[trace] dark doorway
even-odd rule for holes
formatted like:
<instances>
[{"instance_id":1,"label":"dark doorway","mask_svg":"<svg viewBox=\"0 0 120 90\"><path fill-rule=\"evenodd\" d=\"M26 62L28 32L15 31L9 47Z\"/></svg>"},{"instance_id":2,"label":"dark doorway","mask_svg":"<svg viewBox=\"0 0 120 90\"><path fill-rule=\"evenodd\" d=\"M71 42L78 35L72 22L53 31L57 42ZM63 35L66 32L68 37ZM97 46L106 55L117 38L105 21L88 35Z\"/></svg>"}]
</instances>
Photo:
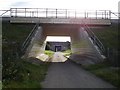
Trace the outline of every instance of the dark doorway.
<instances>
[{"instance_id":1,"label":"dark doorway","mask_svg":"<svg viewBox=\"0 0 120 90\"><path fill-rule=\"evenodd\" d=\"M60 51L61 51L62 47L61 49L61 46L55 46L55 52Z\"/></svg>"}]
</instances>

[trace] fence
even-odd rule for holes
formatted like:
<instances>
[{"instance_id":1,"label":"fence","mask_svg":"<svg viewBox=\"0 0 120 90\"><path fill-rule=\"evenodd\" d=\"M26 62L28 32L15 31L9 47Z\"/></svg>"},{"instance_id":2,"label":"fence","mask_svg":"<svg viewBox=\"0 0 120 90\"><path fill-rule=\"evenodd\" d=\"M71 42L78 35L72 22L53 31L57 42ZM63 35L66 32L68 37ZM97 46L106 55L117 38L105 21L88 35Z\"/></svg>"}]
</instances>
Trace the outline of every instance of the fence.
<instances>
[{"instance_id":1,"label":"fence","mask_svg":"<svg viewBox=\"0 0 120 90\"><path fill-rule=\"evenodd\" d=\"M0 10L0 17L6 16L10 16L10 10Z\"/></svg>"},{"instance_id":2,"label":"fence","mask_svg":"<svg viewBox=\"0 0 120 90\"><path fill-rule=\"evenodd\" d=\"M119 65L120 61L118 60L119 54L119 50L117 49L106 47L106 53L105 53L109 61L115 66L120 67L120 63Z\"/></svg>"}]
</instances>

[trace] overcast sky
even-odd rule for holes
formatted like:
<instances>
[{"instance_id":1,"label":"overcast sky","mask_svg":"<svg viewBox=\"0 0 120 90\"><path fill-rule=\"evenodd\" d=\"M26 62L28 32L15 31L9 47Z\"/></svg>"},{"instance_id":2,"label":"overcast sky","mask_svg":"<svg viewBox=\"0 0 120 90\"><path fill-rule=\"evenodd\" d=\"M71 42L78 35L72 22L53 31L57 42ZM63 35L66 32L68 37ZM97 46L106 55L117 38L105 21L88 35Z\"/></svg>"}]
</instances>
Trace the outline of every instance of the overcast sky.
<instances>
[{"instance_id":1,"label":"overcast sky","mask_svg":"<svg viewBox=\"0 0 120 90\"><path fill-rule=\"evenodd\" d=\"M0 0L0 9L8 9L14 7L20 7L27 8L25 7L34 8L57 8L72 9L87 10L111 10L117 12L118 10L118 3L120 0Z\"/></svg>"}]
</instances>

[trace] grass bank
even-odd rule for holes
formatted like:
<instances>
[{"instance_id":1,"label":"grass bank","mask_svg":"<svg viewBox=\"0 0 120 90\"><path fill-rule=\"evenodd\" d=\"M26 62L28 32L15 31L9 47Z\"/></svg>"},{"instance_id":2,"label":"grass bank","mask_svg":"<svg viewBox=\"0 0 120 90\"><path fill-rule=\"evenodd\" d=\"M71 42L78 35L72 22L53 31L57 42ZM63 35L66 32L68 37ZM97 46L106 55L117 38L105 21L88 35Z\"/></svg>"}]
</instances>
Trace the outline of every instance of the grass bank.
<instances>
[{"instance_id":1,"label":"grass bank","mask_svg":"<svg viewBox=\"0 0 120 90\"><path fill-rule=\"evenodd\" d=\"M83 68L91 72L97 76L109 82L115 86L120 88L120 77L119 79L120 72L120 68L112 67L112 65L107 61L103 62L98 64L86 66L83 66Z\"/></svg>"},{"instance_id":2,"label":"grass bank","mask_svg":"<svg viewBox=\"0 0 120 90\"><path fill-rule=\"evenodd\" d=\"M18 68L20 69L14 69L16 70L20 70L19 73L19 74L16 79L14 76L14 78L8 81L7 79L7 82L3 82L3 88L41 88L42 87L40 83L40 82L44 80L46 74L49 64L47 63L39 65L32 64L23 60L20 62L19 62L21 66L21 67Z\"/></svg>"},{"instance_id":3,"label":"grass bank","mask_svg":"<svg viewBox=\"0 0 120 90\"><path fill-rule=\"evenodd\" d=\"M45 52L44 53L50 57L52 57L54 53L53 51L49 50L45 50Z\"/></svg>"},{"instance_id":4,"label":"grass bank","mask_svg":"<svg viewBox=\"0 0 120 90\"><path fill-rule=\"evenodd\" d=\"M99 27L94 27L90 29L98 36L98 37L102 42L104 45L105 46L110 47L108 48L113 48L118 49L118 36L119 38L118 29L118 23L113 23L109 26Z\"/></svg>"},{"instance_id":5,"label":"grass bank","mask_svg":"<svg viewBox=\"0 0 120 90\"><path fill-rule=\"evenodd\" d=\"M63 55L66 56L70 56L72 52L71 51L69 48L68 50L62 51Z\"/></svg>"},{"instance_id":6,"label":"grass bank","mask_svg":"<svg viewBox=\"0 0 120 90\"><path fill-rule=\"evenodd\" d=\"M9 22L2 22L2 37L3 41L7 41L16 42L22 44L23 42L31 31L34 26L34 24L12 24Z\"/></svg>"},{"instance_id":7,"label":"grass bank","mask_svg":"<svg viewBox=\"0 0 120 90\"><path fill-rule=\"evenodd\" d=\"M47 69L49 65L48 63L43 64L39 65L35 65L25 61L26 60L22 60L20 55L19 53L21 50L21 46L24 41L28 35L31 31L34 26L34 24L10 24L10 22L4 22L3 20L2 25L2 67L2 82L3 88L11 88L11 89L12 90L12 88L37 88L41 88L40 82L44 79Z\"/></svg>"},{"instance_id":8,"label":"grass bank","mask_svg":"<svg viewBox=\"0 0 120 90\"><path fill-rule=\"evenodd\" d=\"M100 40L103 44L105 48L105 52L104 53L107 57L107 59L111 62L113 66L120 67L120 61L118 60L120 47L118 38L119 38L119 32L118 34L119 28L118 30L119 24L117 21L118 20L111 20L111 23L113 23L109 26L105 26L91 27L91 29Z\"/></svg>"}]
</instances>

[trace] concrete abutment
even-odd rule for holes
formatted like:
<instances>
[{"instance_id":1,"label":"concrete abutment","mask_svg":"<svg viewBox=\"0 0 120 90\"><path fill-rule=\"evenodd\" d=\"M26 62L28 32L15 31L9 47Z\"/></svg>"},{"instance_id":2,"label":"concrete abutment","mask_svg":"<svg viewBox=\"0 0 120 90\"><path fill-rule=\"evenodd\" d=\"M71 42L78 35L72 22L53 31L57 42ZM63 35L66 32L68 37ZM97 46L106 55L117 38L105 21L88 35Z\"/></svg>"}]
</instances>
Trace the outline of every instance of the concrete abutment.
<instances>
[{"instance_id":1,"label":"concrete abutment","mask_svg":"<svg viewBox=\"0 0 120 90\"><path fill-rule=\"evenodd\" d=\"M39 26L37 31L36 32L36 33L31 42L31 43L28 48L26 54L27 52L28 57L33 57L38 58L44 61L48 60L49 57L48 56L44 54L44 50L45 50L46 43L45 41L47 36L70 36L71 38L71 44L72 56L71 54L70 59L80 64L92 64L102 61L102 59L100 53L96 50L94 46L90 41L88 36L83 27L79 25L75 25L59 24L41 24L41 26Z\"/></svg>"}]
</instances>

